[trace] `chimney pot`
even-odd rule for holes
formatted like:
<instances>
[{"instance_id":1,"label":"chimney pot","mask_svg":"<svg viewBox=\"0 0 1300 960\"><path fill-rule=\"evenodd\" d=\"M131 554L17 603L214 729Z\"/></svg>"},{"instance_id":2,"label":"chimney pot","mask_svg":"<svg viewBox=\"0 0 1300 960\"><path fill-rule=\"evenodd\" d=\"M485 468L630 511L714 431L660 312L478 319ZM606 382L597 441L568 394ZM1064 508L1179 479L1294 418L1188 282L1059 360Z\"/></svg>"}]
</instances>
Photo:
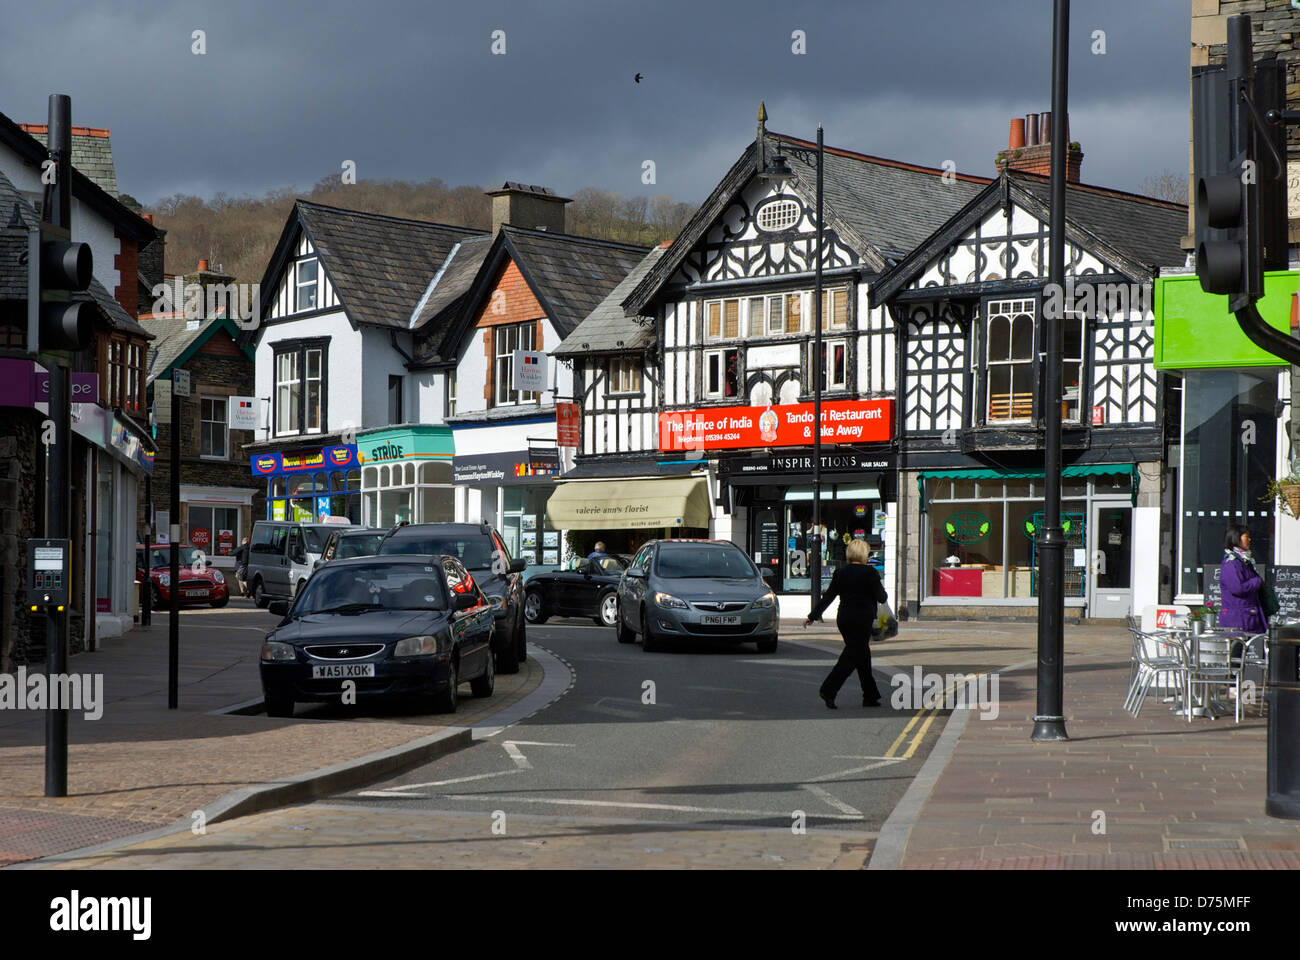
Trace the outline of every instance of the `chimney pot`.
<instances>
[{"instance_id":1,"label":"chimney pot","mask_svg":"<svg viewBox=\"0 0 1300 960\"><path fill-rule=\"evenodd\" d=\"M1051 143L1051 111L1040 113L1040 143L1047 144Z\"/></svg>"},{"instance_id":2,"label":"chimney pot","mask_svg":"<svg viewBox=\"0 0 1300 960\"><path fill-rule=\"evenodd\" d=\"M1036 114L1030 114L1025 117L1023 122L1025 129L1025 146L1035 146L1039 143L1038 136L1038 119Z\"/></svg>"},{"instance_id":3,"label":"chimney pot","mask_svg":"<svg viewBox=\"0 0 1300 960\"><path fill-rule=\"evenodd\" d=\"M209 267L209 259L200 259L198 263L198 269L200 272L204 272L208 271Z\"/></svg>"},{"instance_id":4,"label":"chimney pot","mask_svg":"<svg viewBox=\"0 0 1300 960\"><path fill-rule=\"evenodd\" d=\"M1019 118L1013 118L1010 122L1008 149L1012 150L1021 148L1025 146L1025 124L1023 119Z\"/></svg>"}]
</instances>

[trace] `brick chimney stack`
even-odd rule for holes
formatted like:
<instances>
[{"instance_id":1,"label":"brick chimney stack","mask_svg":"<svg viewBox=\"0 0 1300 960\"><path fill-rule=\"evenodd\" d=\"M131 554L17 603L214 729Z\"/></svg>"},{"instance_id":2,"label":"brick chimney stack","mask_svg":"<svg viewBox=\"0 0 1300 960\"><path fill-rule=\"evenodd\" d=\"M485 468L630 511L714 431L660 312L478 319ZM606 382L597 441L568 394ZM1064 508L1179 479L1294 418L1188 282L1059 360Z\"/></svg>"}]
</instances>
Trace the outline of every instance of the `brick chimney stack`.
<instances>
[{"instance_id":1,"label":"brick chimney stack","mask_svg":"<svg viewBox=\"0 0 1300 960\"><path fill-rule=\"evenodd\" d=\"M999 173L1006 171L1013 173L1020 172L1050 176L1051 138L1051 112L1046 112L1039 114L1030 114L1023 118L1011 119L1008 147L997 155L996 164ZM1080 183L1080 167L1084 155L1077 144L1070 144L1066 156L1066 180L1072 183Z\"/></svg>"},{"instance_id":2,"label":"brick chimney stack","mask_svg":"<svg viewBox=\"0 0 1300 960\"><path fill-rule=\"evenodd\" d=\"M500 189L485 192L492 200L492 236L497 236L503 223L520 227L543 230L562 234L566 232L565 205L572 201L568 198L561 197L549 188L508 181Z\"/></svg>"}]
</instances>

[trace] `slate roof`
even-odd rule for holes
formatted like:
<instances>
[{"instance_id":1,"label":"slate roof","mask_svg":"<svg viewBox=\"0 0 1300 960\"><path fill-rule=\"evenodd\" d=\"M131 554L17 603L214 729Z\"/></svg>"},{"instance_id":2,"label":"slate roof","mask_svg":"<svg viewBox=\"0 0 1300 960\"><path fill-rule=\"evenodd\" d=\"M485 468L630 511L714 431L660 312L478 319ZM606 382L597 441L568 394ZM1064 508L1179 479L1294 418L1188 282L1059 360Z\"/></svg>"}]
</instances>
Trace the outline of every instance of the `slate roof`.
<instances>
[{"instance_id":1,"label":"slate roof","mask_svg":"<svg viewBox=\"0 0 1300 960\"><path fill-rule=\"evenodd\" d=\"M638 263L553 352L554 356L572 356L591 353L636 351L646 348L654 338L654 325L648 318L635 318L627 316L622 305L623 300L666 252L668 246L660 246L653 249Z\"/></svg>"},{"instance_id":2,"label":"slate roof","mask_svg":"<svg viewBox=\"0 0 1300 960\"><path fill-rule=\"evenodd\" d=\"M427 290L431 280L458 241L485 235L484 231L337 208L299 199L263 281L263 289L271 289L289 255L289 240L295 220L302 225L317 252L344 309L354 323L408 330L413 312Z\"/></svg>"},{"instance_id":3,"label":"slate roof","mask_svg":"<svg viewBox=\"0 0 1300 960\"><path fill-rule=\"evenodd\" d=\"M100 128L72 127L72 165L114 198L120 199L117 183L109 130ZM43 145L47 145L47 125L41 125L21 123L20 127Z\"/></svg>"},{"instance_id":4,"label":"slate roof","mask_svg":"<svg viewBox=\"0 0 1300 960\"><path fill-rule=\"evenodd\" d=\"M0 300L27 301L27 269L18 259L24 253L27 241L25 235L9 235L5 230L12 217L16 203L19 211L19 218L27 228L40 222L34 207L17 190L9 179L0 171ZM72 299L96 302L113 328L138 333L147 333L125 310L98 280L93 279L88 290L72 294Z\"/></svg>"},{"instance_id":5,"label":"slate roof","mask_svg":"<svg viewBox=\"0 0 1300 960\"><path fill-rule=\"evenodd\" d=\"M824 150L824 199L827 225L836 228L846 242L855 247L869 268L887 270L992 182L992 178L958 174L945 177L947 171L826 146ZM685 226L667 253L622 302L630 312L640 312L671 278L687 254L701 240L737 194L756 174L757 139L748 147ZM816 143L769 132L765 140L766 157L782 154L796 177L789 187L809 201L815 198L816 176L815 155L803 161L784 145L815 151Z\"/></svg>"},{"instance_id":6,"label":"slate roof","mask_svg":"<svg viewBox=\"0 0 1300 960\"><path fill-rule=\"evenodd\" d=\"M479 269L491 246L491 236L483 235L464 239L455 246L431 281L426 297L418 306L418 311L412 319L412 327L417 329L423 328L451 306L470 289Z\"/></svg>"},{"instance_id":7,"label":"slate roof","mask_svg":"<svg viewBox=\"0 0 1300 960\"><path fill-rule=\"evenodd\" d=\"M1187 253L1181 247L1181 239L1187 232L1188 207L1184 205L1084 184L1067 184L1066 209L1067 220L1119 249L1133 259L1152 267L1183 266ZM1050 206L1050 182L1048 178L1032 174L1017 173L1012 176L1045 206Z\"/></svg>"},{"instance_id":8,"label":"slate roof","mask_svg":"<svg viewBox=\"0 0 1300 960\"><path fill-rule=\"evenodd\" d=\"M193 343L206 335L209 327L221 324L222 317L218 316L194 322L197 326L192 330L187 329L188 323L183 314L168 314L142 317L139 323L156 338L150 345L146 362L146 382L151 383L171 366Z\"/></svg>"},{"instance_id":9,"label":"slate roof","mask_svg":"<svg viewBox=\"0 0 1300 960\"><path fill-rule=\"evenodd\" d=\"M649 251L647 247L505 225L501 232L517 264L561 334L565 339L644 258Z\"/></svg>"}]
</instances>

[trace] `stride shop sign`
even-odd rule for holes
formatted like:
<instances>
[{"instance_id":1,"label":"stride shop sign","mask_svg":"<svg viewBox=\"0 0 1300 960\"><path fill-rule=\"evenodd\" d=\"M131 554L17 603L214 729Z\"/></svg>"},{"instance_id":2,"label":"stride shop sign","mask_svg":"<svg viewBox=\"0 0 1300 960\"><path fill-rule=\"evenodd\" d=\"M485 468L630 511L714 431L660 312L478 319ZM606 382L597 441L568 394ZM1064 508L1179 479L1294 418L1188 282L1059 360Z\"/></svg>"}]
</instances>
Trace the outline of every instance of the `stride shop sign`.
<instances>
[{"instance_id":1,"label":"stride shop sign","mask_svg":"<svg viewBox=\"0 0 1300 960\"><path fill-rule=\"evenodd\" d=\"M659 414L659 450L664 452L813 445L814 403L799 403L764 407L748 406L722 407ZM893 435L893 402L891 398L823 402L821 412L821 442L826 443L864 443L890 441Z\"/></svg>"}]
</instances>

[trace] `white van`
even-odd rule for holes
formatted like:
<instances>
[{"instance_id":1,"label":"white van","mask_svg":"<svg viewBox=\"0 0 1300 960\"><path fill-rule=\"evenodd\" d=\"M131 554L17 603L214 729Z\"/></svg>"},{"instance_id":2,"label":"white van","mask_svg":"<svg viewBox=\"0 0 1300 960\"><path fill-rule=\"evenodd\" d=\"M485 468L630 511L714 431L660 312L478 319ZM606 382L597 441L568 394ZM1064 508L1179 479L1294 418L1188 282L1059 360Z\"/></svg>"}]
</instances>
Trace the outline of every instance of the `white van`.
<instances>
[{"instance_id":1,"label":"white van","mask_svg":"<svg viewBox=\"0 0 1300 960\"><path fill-rule=\"evenodd\" d=\"M250 542L246 578L251 594L259 607L265 608L272 599L291 599L311 575L331 531L338 529L339 518L330 523L312 523L281 521L256 521Z\"/></svg>"}]
</instances>

